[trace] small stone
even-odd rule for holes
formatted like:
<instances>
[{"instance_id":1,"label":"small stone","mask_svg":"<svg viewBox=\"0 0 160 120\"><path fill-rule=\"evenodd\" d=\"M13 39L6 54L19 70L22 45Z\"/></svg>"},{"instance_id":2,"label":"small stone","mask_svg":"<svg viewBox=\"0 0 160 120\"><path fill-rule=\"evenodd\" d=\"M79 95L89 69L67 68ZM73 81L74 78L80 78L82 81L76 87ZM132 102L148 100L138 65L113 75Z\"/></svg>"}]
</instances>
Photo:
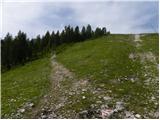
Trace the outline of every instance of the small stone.
<instances>
[{"instance_id":1,"label":"small stone","mask_svg":"<svg viewBox=\"0 0 160 120\"><path fill-rule=\"evenodd\" d=\"M158 102L153 103L156 105L158 105Z\"/></svg>"},{"instance_id":2,"label":"small stone","mask_svg":"<svg viewBox=\"0 0 160 120\"><path fill-rule=\"evenodd\" d=\"M14 99L10 99L11 102L17 101Z\"/></svg>"},{"instance_id":3,"label":"small stone","mask_svg":"<svg viewBox=\"0 0 160 120\"><path fill-rule=\"evenodd\" d=\"M82 89L82 92L86 92L87 90L86 89Z\"/></svg>"},{"instance_id":4,"label":"small stone","mask_svg":"<svg viewBox=\"0 0 160 120\"><path fill-rule=\"evenodd\" d=\"M71 96L74 94L71 92L67 93Z\"/></svg>"},{"instance_id":5,"label":"small stone","mask_svg":"<svg viewBox=\"0 0 160 120\"><path fill-rule=\"evenodd\" d=\"M101 104L103 102L101 101L96 101L97 104Z\"/></svg>"},{"instance_id":6,"label":"small stone","mask_svg":"<svg viewBox=\"0 0 160 120\"><path fill-rule=\"evenodd\" d=\"M112 91L110 90L108 90L108 93L112 93Z\"/></svg>"},{"instance_id":7,"label":"small stone","mask_svg":"<svg viewBox=\"0 0 160 120\"><path fill-rule=\"evenodd\" d=\"M79 113L79 117L85 119L87 118L88 111L86 110L83 111Z\"/></svg>"},{"instance_id":8,"label":"small stone","mask_svg":"<svg viewBox=\"0 0 160 120\"><path fill-rule=\"evenodd\" d=\"M154 113L154 116L157 120L159 117L159 112L158 111Z\"/></svg>"},{"instance_id":9,"label":"small stone","mask_svg":"<svg viewBox=\"0 0 160 120\"><path fill-rule=\"evenodd\" d=\"M51 119L52 119L57 117L58 116L54 113L51 114L47 117Z\"/></svg>"},{"instance_id":10,"label":"small stone","mask_svg":"<svg viewBox=\"0 0 160 120\"><path fill-rule=\"evenodd\" d=\"M46 119L48 117L46 115L42 115L41 117L42 119Z\"/></svg>"},{"instance_id":11,"label":"small stone","mask_svg":"<svg viewBox=\"0 0 160 120\"><path fill-rule=\"evenodd\" d=\"M82 99L85 99L87 97L83 96L82 95Z\"/></svg>"},{"instance_id":12,"label":"small stone","mask_svg":"<svg viewBox=\"0 0 160 120\"><path fill-rule=\"evenodd\" d=\"M98 96L99 99L103 98L101 97L103 96Z\"/></svg>"},{"instance_id":13,"label":"small stone","mask_svg":"<svg viewBox=\"0 0 160 120\"><path fill-rule=\"evenodd\" d=\"M155 97L153 96L152 95L151 100L155 100Z\"/></svg>"},{"instance_id":14,"label":"small stone","mask_svg":"<svg viewBox=\"0 0 160 120\"><path fill-rule=\"evenodd\" d=\"M131 77L131 82L134 83L136 81L132 78Z\"/></svg>"},{"instance_id":15,"label":"small stone","mask_svg":"<svg viewBox=\"0 0 160 120\"><path fill-rule=\"evenodd\" d=\"M144 77L147 77L147 74L144 74Z\"/></svg>"},{"instance_id":16,"label":"small stone","mask_svg":"<svg viewBox=\"0 0 160 120\"><path fill-rule=\"evenodd\" d=\"M139 119L140 117L141 119L141 115L137 114L134 116Z\"/></svg>"},{"instance_id":17,"label":"small stone","mask_svg":"<svg viewBox=\"0 0 160 120\"><path fill-rule=\"evenodd\" d=\"M111 97L107 96L106 96L102 98L106 101L111 100Z\"/></svg>"},{"instance_id":18,"label":"small stone","mask_svg":"<svg viewBox=\"0 0 160 120\"><path fill-rule=\"evenodd\" d=\"M96 91L91 92L94 94L95 94L98 92Z\"/></svg>"},{"instance_id":19,"label":"small stone","mask_svg":"<svg viewBox=\"0 0 160 120\"><path fill-rule=\"evenodd\" d=\"M47 95L44 95L44 98L47 98Z\"/></svg>"},{"instance_id":20,"label":"small stone","mask_svg":"<svg viewBox=\"0 0 160 120\"><path fill-rule=\"evenodd\" d=\"M131 112L127 111L125 111L126 117L128 118L132 115Z\"/></svg>"},{"instance_id":21,"label":"small stone","mask_svg":"<svg viewBox=\"0 0 160 120\"><path fill-rule=\"evenodd\" d=\"M97 91L101 91L101 88L97 88Z\"/></svg>"},{"instance_id":22,"label":"small stone","mask_svg":"<svg viewBox=\"0 0 160 120\"><path fill-rule=\"evenodd\" d=\"M25 112L25 109L21 108L23 109L19 109L18 112L23 113Z\"/></svg>"},{"instance_id":23,"label":"small stone","mask_svg":"<svg viewBox=\"0 0 160 120\"><path fill-rule=\"evenodd\" d=\"M109 118L114 112L114 110L110 109L102 109L101 112L101 117L104 119Z\"/></svg>"},{"instance_id":24,"label":"small stone","mask_svg":"<svg viewBox=\"0 0 160 120\"><path fill-rule=\"evenodd\" d=\"M105 109L108 108L108 105L101 105L101 109Z\"/></svg>"},{"instance_id":25,"label":"small stone","mask_svg":"<svg viewBox=\"0 0 160 120\"><path fill-rule=\"evenodd\" d=\"M104 84L100 84L100 87L104 87L106 85Z\"/></svg>"},{"instance_id":26,"label":"small stone","mask_svg":"<svg viewBox=\"0 0 160 120\"><path fill-rule=\"evenodd\" d=\"M116 107L117 111L120 111L124 109L124 103L122 102L116 102Z\"/></svg>"},{"instance_id":27,"label":"small stone","mask_svg":"<svg viewBox=\"0 0 160 120\"><path fill-rule=\"evenodd\" d=\"M30 107L34 107L34 103L29 103L29 105Z\"/></svg>"}]
</instances>

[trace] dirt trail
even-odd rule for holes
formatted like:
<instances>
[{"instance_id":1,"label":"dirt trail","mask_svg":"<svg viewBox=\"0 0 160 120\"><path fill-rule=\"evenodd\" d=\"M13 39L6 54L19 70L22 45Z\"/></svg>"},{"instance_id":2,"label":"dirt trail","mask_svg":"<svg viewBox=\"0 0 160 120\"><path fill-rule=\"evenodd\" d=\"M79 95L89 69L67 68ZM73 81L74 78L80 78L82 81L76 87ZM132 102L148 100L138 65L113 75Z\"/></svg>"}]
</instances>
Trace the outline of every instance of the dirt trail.
<instances>
[{"instance_id":1,"label":"dirt trail","mask_svg":"<svg viewBox=\"0 0 160 120\"><path fill-rule=\"evenodd\" d=\"M135 34L135 40L133 41L138 42L139 41L140 42L143 40L140 40L140 35L139 34Z\"/></svg>"},{"instance_id":2,"label":"dirt trail","mask_svg":"<svg viewBox=\"0 0 160 120\"><path fill-rule=\"evenodd\" d=\"M72 103L76 103L78 101L72 101L68 99L72 96L75 96L81 93L82 90L86 90L89 89L90 85L88 85L88 80L86 79L77 79L76 76L62 65L56 61L56 57L54 54L51 58L51 69L52 67L50 78L51 87L49 93L43 97L38 106L33 111L34 115L32 115L34 119L35 118L41 118L45 119L47 118L49 119L60 118L58 119L67 117L66 116L69 118L76 118L77 115L75 111L69 110L60 110L65 106Z\"/></svg>"},{"instance_id":3,"label":"dirt trail","mask_svg":"<svg viewBox=\"0 0 160 120\"><path fill-rule=\"evenodd\" d=\"M54 54L51 58L51 69L52 67L50 78L51 87L49 93L43 97L38 106L34 109L34 113L33 118L51 119L56 118L64 118L61 116L56 114L56 111L65 104L65 103L67 99L63 94L64 91L60 90L64 87L62 85L61 87L61 82L67 79L73 79L73 75L69 70L65 68L60 64L56 61L56 57Z\"/></svg>"},{"instance_id":4,"label":"dirt trail","mask_svg":"<svg viewBox=\"0 0 160 120\"><path fill-rule=\"evenodd\" d=\"M141 41L140 36L139 34L135 34L135 38L134 41L136 45L137 48L141 46L142 39Z\"/></svg>"}]
</instances>

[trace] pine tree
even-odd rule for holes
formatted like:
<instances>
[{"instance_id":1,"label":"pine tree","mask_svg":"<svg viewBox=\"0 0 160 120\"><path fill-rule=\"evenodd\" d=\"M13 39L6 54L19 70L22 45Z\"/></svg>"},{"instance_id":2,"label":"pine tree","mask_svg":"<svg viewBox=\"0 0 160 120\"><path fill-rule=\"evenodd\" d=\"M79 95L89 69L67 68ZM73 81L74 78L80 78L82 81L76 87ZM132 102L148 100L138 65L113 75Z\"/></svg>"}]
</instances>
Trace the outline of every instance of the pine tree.
<instances>
[{"instance_id":1,"label":"pine tree","mask_svg":"<svg viewBox=\"0 0 160 120\"><path fill-rule=\"evenodd\" d=\"M86 30L84 26L83 25L81 32L81 39L83 42L86 38Z\"/></svg>"},{"instance_id":2,"label":"pine tree","mask_svg":"<svg viewBox=\"0 0 160 120\"><path fill-rule=\"evenodd\" d=\"M75 41L80 41L81 37L80 39L80 34L79 27L77 25L75 28L75 37L74 41L77 42Z\"/></svg>"},{"instance_id":3,"label":"pine tree","mask_svg":"<svg viewBox=\"0 0 160 120\"><path fill-rule=\"evenodd\" d=\"M13 43L12 39L13 40L12 36L8 33L4 39L4 40L1 41L1 44L2 48L1 46L2 53L1 51L2 61L2 65L8 69L10 69L13 64L13 60L12 57L13 59L12 52L12 41Z\"/></svg>"},{"instance_id":4,"label":"pine tree","mask_svg":"<svg viewBox=\"0 0 160 120\"><path fill-rule=\"evenodd\" d=\"M88 24L86 31L86 38L88 39L92 37L92 30L91 25Z\"/></svg>"}]
</instances>

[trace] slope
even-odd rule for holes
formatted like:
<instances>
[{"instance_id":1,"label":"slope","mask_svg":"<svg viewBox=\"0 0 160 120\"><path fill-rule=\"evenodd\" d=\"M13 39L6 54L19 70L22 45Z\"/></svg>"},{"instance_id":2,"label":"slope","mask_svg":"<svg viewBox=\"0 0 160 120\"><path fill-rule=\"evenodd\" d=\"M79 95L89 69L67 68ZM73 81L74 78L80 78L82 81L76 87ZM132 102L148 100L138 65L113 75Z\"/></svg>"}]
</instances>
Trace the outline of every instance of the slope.
<instances>
[{"instance_id":1,"label":"slope","mask_svg":"<svg viewBox=\"0 0 160 120\"><path fill-rule=\"evenodd\" d=\"M70 109L78 114L80 118L95 118L96 111L101 111L103 118L142 118L157 118L158 116L158 65L158 34L143 34L141 35L111 35L107 37L98 38L98 39L76 44L57 55L57 60L61 63L72 72L74 72L79 79L87 79L88 83L92 88L86 89L81 94L77 94L71 95L72 101L80 101L78 102L74 102L64 108L66 109ZM120 108L122 109L117 112L114 111ZM67 83L70 84L70 81ZM92 111L91 113L88 111Z\"/></svg>"}]
</instances>

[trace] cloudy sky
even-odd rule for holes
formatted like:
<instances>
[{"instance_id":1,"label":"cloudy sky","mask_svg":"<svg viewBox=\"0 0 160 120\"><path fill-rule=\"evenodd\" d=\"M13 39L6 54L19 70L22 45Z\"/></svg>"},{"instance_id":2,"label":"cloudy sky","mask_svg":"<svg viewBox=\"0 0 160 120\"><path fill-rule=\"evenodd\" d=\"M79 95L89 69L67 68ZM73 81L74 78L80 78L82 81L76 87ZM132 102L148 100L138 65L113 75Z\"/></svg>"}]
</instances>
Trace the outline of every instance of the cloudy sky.
<instances>
[{"instance_id":1,"label":"cloudy sky","mask_svg":"<svg viewBox=\"0 0 160 120\"><path fill-rule=\"evenodd\" d=\"M129 33L152 32L158 32L158 19L159 15L158 11L158 1L130 1L122 1L116 0L108 1L100 0L102 1L96 0L92 1L92 0L86 2L84 1L72 2L74 1L60 1L62 2L54 1L45 1L41 0L38 2L32 0L24 1L19 2L19 0L7 0L0 5L2 6L1 13L2 20L1 22L2 26L1 33L1 37L5 36L7 32L11 33L12 35L16 35L19 30L26 32L29 37L34 37L38 34L44 34L48 29L49 31L56 30L61 30L66 25L76 26L77 25L81 26L89 24L94 28L98 26L101 27L105 27L113 33Z\"/></svg>"}]
</instances>

